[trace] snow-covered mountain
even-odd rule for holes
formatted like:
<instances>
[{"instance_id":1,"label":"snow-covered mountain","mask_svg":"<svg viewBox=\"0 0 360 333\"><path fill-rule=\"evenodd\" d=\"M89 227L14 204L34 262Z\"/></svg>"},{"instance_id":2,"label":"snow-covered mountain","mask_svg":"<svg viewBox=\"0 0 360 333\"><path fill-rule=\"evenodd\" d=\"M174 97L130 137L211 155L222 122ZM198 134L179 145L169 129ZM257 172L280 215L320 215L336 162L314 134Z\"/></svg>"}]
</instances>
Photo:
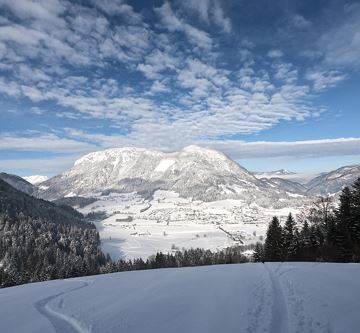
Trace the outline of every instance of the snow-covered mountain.
<instances>
[{"instance_id":1,"label":"snow-covered mountain","mask_svg":"<svg viewBox=\"0 0 360 333\"><path fill-rule=\"evenodd\" d=\"M353 165L349 166L345 166L330 172L324 173L310 181L307 185L309 195L332 195L336 194L341 191L343 187L347 186L351 186L360 176L360 165Z\"/></svg>"},{"instance_id":2,"label":"snow-covered mountain","mask_svg":"<svg viewBox=\"0 0 360 333\"><path fill-rule=\"evenodd\" d=\"M64 197L85 196L93 196L94 194L115 192L124 193L136 192L145 198L149 197L157 190L175 191L182 197L205 201L213 201L231 198L236 199L244 199L259 202L267 201L271 203L290 198L293 194L313 196L338 193L344 185L351 185L360 175L360 165L348 166L317 177L305 184L296 181L298 174L284 169L271 172L253 174L229 158L221 152L196 146L189 146L177 152L168 153L140 148L116 148L90 153L77 160L72 168L59 175L40 183L37 195L51 200Z\"/></svg>"},{"instance_id":3,"label":"snow-covered mountain","mask_svg":"<svg viewBox=\"0 0 360 333\"><path fill-rule=\"evenodd\" d=\"M145 196L152 194L157 189L174 191L180 194L180 196L208 201L227 198L242 198L254 196L276 196L283 195L281 189L275 189L265 182L258 179L247 170L236 163L219 151L193 146L189 146L178 152L168 153L138 148L117 148L91 153L77 160L72 168L60 175L41 183L40 196L52 199L69 196L86 196L101 192L117 191L122 193L137 192Z\"/></svg>"},{"instance_id":4,"label":"snow-covered mountain","mask_svg":"<svg viewBox=\"0 0 360 333\"><path fill-rule=\"evenodd\" d=\"M267 172L254 172L254 175L258 177L259 178L272 178L285 176L294 175L297 173L284 169L280 169L280 170L271 171Z\"/></svg>"},{"instance_id":5,"label":"snow-covered mountain","mask_svg":"<svg viewBox=\"0 0 360 333\"><path fill-rule=\"evenodd\" d=\"M2 172L1 174L0 172L0 178L18 190L30 195L34 195L37 191L37 187L27 181L21 177L16 175L6 173Z\"/></svg>"},{"instance_id":6,"label":"snow-covered mountain","mask_svg":"<svg viewBox=\"0 0 360 333\"><path fill-rule=\"evenodd\" d=\"M42 182L46 181L49 177L40 175L34 175L30 176L22 177L24 179L28 182L34 185L37 185L41 183Z\"/></svg>"},{"instance_id":7,"label":"snow-covered mountain","mask_svg":"<svg viewBox=\"0 0 360 333\"><path fill-rule=\"evenodd\" d=\"M298 173L294 172L284 169L280 169L280 170L265 172L253 172L256 178L264 180L264 179L279 178L294 182L306 186L307 183L311 180L319 175L318 173Z\"/></svg>"}]
</instances>

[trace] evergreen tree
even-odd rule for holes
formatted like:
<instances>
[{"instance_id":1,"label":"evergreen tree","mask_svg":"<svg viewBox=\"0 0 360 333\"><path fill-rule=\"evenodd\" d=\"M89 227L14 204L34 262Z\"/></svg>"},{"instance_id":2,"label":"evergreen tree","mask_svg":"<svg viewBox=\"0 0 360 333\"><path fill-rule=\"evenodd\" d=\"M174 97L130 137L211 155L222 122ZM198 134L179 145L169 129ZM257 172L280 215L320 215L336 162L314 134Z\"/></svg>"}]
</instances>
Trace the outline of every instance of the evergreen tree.
<instances>
[{"instance_id":1,"label":"evergreen tree","mask_svg":"<svg viewBox=\"0 0 360 333\"><path fill-rule=\"evenodd\" d=\"M291 248L294 244L294 235L296 224L293 218L291 213L290 213L285 223L283 230L283 244L284 258L287 260L295 260L291 256L292 249Z\"/></svg>"},{"instance_id":2,"label":"evergreen tree","mask_svg":"<svg viewBox=\"0 0 360 333\"><path fill-rule=\"evenodd\" d=\"M337 219L336 228L336 234L335 239L337 250L337 260L344 261L350 261L352 257L353 239L351 230L352 228L353 214L351 204L352 206L352 194L349 188L345 187L342 192L340 196L340 204L338 209L336 213L336 221Z\"/></svg>"},{"instance_id":3,"label":"evergreen tree","mask_svg":"<svg viewBox=\"0 0 360 333\"><path fill-rule=\"evenodd\" d=\"M283 231L279 221L277 217L274 217L268 227L265 243L264 250L264 257L265 261L283 261Z\"/></svg>"},{"instance_id":4,"label":"evergreen tree","mask_svg":"<svg viewBox=\"0 0 360 333\"><path fill-rule=\"evenodd\" d=\"M308 221L304 221L302 229L300 233L300 253L299 253L301 260L306 261L310 261L311 259L311 245L310 238L311 234L310 227Z\"/></svg>"},{"instance_id":5,"label":"evergreen tree","mask_svg":"<svg viewBox=\"0 0 360 333\"><path fill-rule=\"evenodd\" d=\"M298 230L296 229L295 228L291 243L288 250L288 260L295 261L301 260L300 259L300 234Z\"/></svg>"},{"instance_id":6,"label":"evergreen tree","mask_svg":"<svg viewBox=\"0 0 360 333\"><path fill-rule=\"evenodd\" d=\"M262 243L257 242L254 250L253 259L254 262L263 262L264 260L264 247Z\"/></svg>"},{"instance_id":7,"label":"evergreen tree","mask_svg":"<svg viewBox=\"0 0 360 333\"><path fill-rule=\"evenodd\" d=\"M360 262L360 178L358 178L358 180L354 183L352 191L351 201L352 213L352 219L350 227L350 231L353 239L354 261L359 262Z\"/></svg>"}]
</instances>

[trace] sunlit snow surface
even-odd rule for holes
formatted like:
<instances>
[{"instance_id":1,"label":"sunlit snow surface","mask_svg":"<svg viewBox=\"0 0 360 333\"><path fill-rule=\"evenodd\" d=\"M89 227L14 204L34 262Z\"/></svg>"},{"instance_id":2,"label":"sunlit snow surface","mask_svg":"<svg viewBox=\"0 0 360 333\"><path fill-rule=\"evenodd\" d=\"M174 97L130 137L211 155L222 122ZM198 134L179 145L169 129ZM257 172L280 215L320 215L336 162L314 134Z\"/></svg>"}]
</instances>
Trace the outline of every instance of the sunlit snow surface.
<instances>
[{"instance_id":1,"label":"sunlit snow surface","mask_svg":"<svg viewBox=\"0 0 360 333\"><path fill-rule=\"evenodd\" d=\"M177 193L168 191L157 191L151 199L147 200L136 194L114 194L98 197L99 200L81 209L82 213L105 211L108 218L95 223L100 234L103 251L110 254L113 259L124 258L132 259L140 257L145 259L159 251L166 252L199 247L212 250L218 250L232 245L251 244L261 240L265 233L272 216L277 215L283 222L290 211L294 214L299 212L299 208L267 209L260 207L254 203L250 204L240 200L226 200L210 202L194 201L190 199L180 198Z\"/></svg>"},{"instance_id":2,"label":"sunlit snow surface","mask_svg":"<svg viewBox=\"0 0 360 333\"><path fill-rule=\"evenodd\" d=\"M1 332L12 333L58 332L75 333L91 332L96 333L118 332L137 333L151 332L162 333L182 333L186 332L207 333L237 333L241 332L298 333L355 333L359 332L360 322L359 310L360 264L290 263L279 263L263 264L259 263L174 269L165 269L119 273L74 279L37 283L0 290L0 318Z\"/></svg>"}]
</instances>

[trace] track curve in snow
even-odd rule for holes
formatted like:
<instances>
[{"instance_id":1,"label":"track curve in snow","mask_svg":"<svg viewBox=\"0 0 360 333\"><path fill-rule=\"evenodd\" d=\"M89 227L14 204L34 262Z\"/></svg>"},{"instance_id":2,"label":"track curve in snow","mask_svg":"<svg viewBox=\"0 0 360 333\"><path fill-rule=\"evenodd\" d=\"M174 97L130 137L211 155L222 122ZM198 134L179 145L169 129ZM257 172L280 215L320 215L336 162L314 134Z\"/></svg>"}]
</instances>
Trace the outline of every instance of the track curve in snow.
<instances>
[{"instance_id":1,"label":"track curve in snow","mask_svg":"<svg viewBox=\"0 0 360 333\"><path fill-rule=\"evenodd\" d=\"M81 285L70 289L60 293L55 294L43 299L37 301L34 305L38 312L40 313L50 321L54 328L57 333L91 333L91 329L87 327L85 323L82 322L76 318L58 311L60 309L64 306L64 301L63 296L64 296L77 290L87 287L92 281L79 280L75 280L70 282L82 283ZM52 307L50 305L55 299L59 299L58 306L56 310Z\"/></svg>"}]
</instances>

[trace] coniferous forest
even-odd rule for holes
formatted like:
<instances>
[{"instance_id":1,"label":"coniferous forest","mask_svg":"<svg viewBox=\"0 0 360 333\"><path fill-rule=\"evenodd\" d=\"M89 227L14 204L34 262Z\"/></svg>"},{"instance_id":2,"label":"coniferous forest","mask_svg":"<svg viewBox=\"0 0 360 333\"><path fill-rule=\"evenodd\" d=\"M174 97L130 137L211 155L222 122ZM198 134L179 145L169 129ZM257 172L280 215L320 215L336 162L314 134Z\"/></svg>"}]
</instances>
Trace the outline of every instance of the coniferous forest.
<instances>
[{"instance_id":1,"label":"coniferous forest","mask_svg":"<svg viewBox=\"0 0 360 333\"><path fill-rule=\"evenodd\" d=\"M346 187L342 190L338 207L334 207L332 198L319 198L302 221L296 221L290 213L283 227L281 226L277 217L274 217L268 227L266 240L264 245L260 243L256 244L254 259L256 261L315 261L338 262L360 262L360 177L354 184L352 188Z\"/></svg>"},{"instance_id":2,"label":"coniferous forest","mask_svg":"<svg viewBox=\"0 0 360 333\"><path fill-rule=\"evenodd\" d=\"M100 266L106 264L106 259L100 248L100 239L95 227L92 223L84 221L82 215L75 210L68 206L58 206L50 202L38 199L17 190L0 179L0 286L10 286L30 282L86 275L99 273Z\"/></svg>"},{"instance_id":3,"label":"coniferous forest","mask_svg":"<svg viewBox=\"0 0 360 333\"><path fill-rule=\"evenodd\" d=\"M100 239L95 227L92 223L85 221L82 215L69 206L61 205L38 199L17 190L0 179L0 288L29 282L124 271L160 268L183 267L221 264L242 263L249 261L241 252L255 246L232 247L217 252L201 249L191 249L168 254L158 253L145 261L141 259L112 261L109 256L105 256L100 249ZM277 217L273 218L269 225L265 244L256 243L253 259L255 262L274 261L316 261L339 262L360 262L360 178L351 188L344 188L340 196L340 203L336 208L331 198L319 198L305 216L296 221L290 213L282 227Z\"/></svg>"}]
</instances>

